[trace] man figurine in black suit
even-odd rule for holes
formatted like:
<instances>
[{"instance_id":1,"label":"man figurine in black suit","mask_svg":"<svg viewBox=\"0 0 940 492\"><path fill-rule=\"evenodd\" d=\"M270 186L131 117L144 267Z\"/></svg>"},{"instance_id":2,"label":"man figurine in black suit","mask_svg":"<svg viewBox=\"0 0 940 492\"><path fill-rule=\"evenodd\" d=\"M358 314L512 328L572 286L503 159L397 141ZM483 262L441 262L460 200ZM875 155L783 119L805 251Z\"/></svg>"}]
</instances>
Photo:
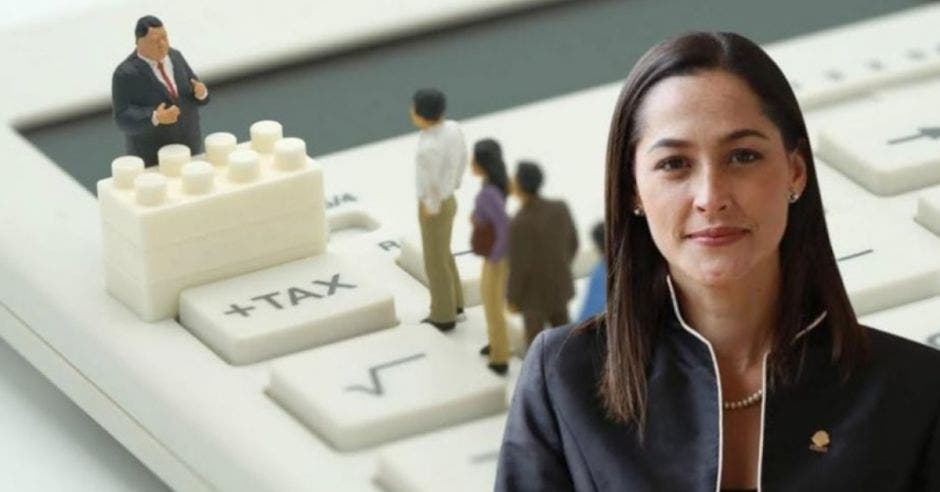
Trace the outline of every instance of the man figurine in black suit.
<instances>
[{"instance_id":1,"label":"man figurine in black suit","mask_svg":"<svg viewBox=\"0 0 940 492\"><path fill-rule=\"evenodd\" d=\"M153 16L144 16L138 20L135 28L136 48L115 70L112 81L112 101L114 118L121 131L125 133L127 154L141 157L148 166L157 165L157 151L164 145L178 143L187 145L193 154L204 152L199 119L198 107L209 102L207 87L197 77L179 51L170 48L166 31L161 21Z\"/></svg>"}]
</instances>

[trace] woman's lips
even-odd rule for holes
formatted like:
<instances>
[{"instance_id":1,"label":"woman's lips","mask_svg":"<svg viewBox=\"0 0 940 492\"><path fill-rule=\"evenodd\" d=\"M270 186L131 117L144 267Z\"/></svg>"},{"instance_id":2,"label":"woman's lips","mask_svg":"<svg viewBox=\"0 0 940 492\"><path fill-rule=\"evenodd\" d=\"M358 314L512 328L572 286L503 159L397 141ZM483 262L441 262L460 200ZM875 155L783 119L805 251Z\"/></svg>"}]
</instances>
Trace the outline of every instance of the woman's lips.
<instances>
[{"instance_id":1,"label":"woman's lips","mask_svg":"<svg viewBox=\"0 0 940 492\"><path fill-rule=\"evenodd\" d=\"M698 244L706 246L721 246L733 243L741 239L750 232L746 229L737 227L729 227L722 226L718 227L712 227L699 230L686 236Z\"/></svg>"}]
</instances>

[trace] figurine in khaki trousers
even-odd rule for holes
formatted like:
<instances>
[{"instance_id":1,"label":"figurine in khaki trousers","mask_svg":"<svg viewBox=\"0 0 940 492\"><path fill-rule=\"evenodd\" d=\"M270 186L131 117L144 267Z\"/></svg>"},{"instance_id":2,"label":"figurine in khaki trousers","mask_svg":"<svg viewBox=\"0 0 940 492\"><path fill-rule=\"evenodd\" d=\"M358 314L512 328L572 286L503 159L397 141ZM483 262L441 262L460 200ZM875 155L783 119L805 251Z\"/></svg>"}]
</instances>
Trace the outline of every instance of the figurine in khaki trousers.
<instances>
[{"instance_id":1,"label":"figurine in khaki trousers","mask_svg":"<svg viewBox=\"0 0 940 492\"><path fill-rule=\"evenodd\" d=\"M482 177L482 187L475 200L475 207L471 216L475 230L482 229L491 231L492 242L489 248L474 248L474 252L484 255L480 285L480 293L486 319L488 339L489 343L481 349L480 354L489 356L490 361L488 367L497 374L504 375L508 371L509 348L505 312L506 308L505 289L508 273L507 251L510 220L505 209L505 205L508 192L508 178L500 145L493 139L479 140L474 146L471 169L474 175Z\"/></svg>"},{"instance_id":2,"label":"figurine in khaki trousers","mask_svg":"<svg viewBox=\"0 0 940 492\"><path fill-rule=\"evenodd\" d=\"M421 322L431 324L444 333L455 328L457 315L463 312L464 299L459 275L450 245L457 204L453 193L459 188L467 163L467 151L463 135L458 122L443 119L447 99L438 89L420 89L413 95L410 116L414 125L421 130L416 155L416 189L419 202L419 223L422 237L423 257L431 296L430 315Z\"/></svg>"}]
</instances>

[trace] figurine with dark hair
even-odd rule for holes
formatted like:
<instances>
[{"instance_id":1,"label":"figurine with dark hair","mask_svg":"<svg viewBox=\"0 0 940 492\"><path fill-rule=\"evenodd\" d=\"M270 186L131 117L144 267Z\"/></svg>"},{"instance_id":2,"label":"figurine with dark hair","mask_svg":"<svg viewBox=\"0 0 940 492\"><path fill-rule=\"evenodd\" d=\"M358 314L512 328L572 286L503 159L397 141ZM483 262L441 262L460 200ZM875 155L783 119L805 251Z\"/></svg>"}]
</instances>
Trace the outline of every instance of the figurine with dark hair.
<instances>
[{"instance_id":1,"label":"figurine with dark hair","mask_svg":"<svg viewBox=\"0 0 940 492\"><path fill-rule=\"evenodd\" d=\"M547 325L551 327L559 326L569 323L568 302L575 295L571 265L578 248L578 237L576 228L567 205L563 201L543 199L539 194L543 181L543 174L538 165L532 162L523 161L518 164L513 183L513 191L522 205L510 224L509 245L509 272L507 294L510 311L523 313L526 343L530 345L533 340Z\"/></svg>"},{"instance_id":2,"label":"figurine with dark hair","mask_svg":"<svg viewBox=\"0 0 940 492\"><path fill-rule=\"evenodd\" d=\"M590 317L600 313L605 309L606 303L606 277L607 272L605 254L605 246L604 241L605 235L603 222L598 222L592 230L592 239L595 246L600 254L600 258L592 270L588 282L587 292L582 305L578 318L579 322L583 321Z\"/></svg>"},{"instance_id":3,"label":"figurine with dark hair","mask_svg":"<svg viewBox=\"0 0 940 492\"><path fill-rule=\"evenodd\" d=\"M170 47L166 30L161 20L153 16L143 16L137 22L135 28L135 50L115 69L112 79L112 103L114 120L125 136L127 154L141 157L147 166L157 165L157 151L164 145L176 143L187 145L193 154L201 153L203 148L198 107L209 103L208 90L193 71L180 52Z\"/></svg>"},{"instance_id":4,"label":"figurine with dark hair","mask_svg":"<svg viewBox=\"0 0 940 492\"><path fill-rule=\"evenodd\" d=\"M734 33L696 32L663 41L646 52L629 73L613 111L606 155L606 254L610 280L606 313L581 324L544 332L533 342L518 381L505 427L495 491L649 490L662 491L940 491L940 351L860 324L843 283L829 237L811 144L800 106L783 72L759 45Z\"/></svg>"},{"instance_id":5,"label":"figurine with dark hair","mask_svg":"<svg viewBox=\"0 0 940 492\"><path fill-rule=\"evenodd\" d=\"M509 229L509 218L504 207L508 191L508 178L500 145L493 139L479 140L474 146L471 169L474 175L481 176L484 184L476 197L474 210L470 218L476 227L490 227L493 238L490 249L484 258L480 283L480 292L486 320L489 344L481 349L481 354L490 356L489 368L498 374L505 374L508 368L509 348L505 314L506 307L505 294L505 286L507 281L508 263L506 257Z\"/></svg>"},{"instance_id":6,"label":"figurine with dark hair","mask_svg":"<svg viewBox=\"0 0 940 492\"><path fill-rule=\"evenodd\" d=\"M421 130L416 155L416 185L419 221L422 239L423 256L431 299L429 316L421 321L430 324L442 331L449 331L455 327L457 315L463 312L464 301L460 278L451 249L453 223L457 207L454 191L460 187L467 163L467 149L459 124L454 121L444 119L446 100L444 94L436 89L420 89L413 95L410 116L412 123Z\"/></svg>"}]
</instances>

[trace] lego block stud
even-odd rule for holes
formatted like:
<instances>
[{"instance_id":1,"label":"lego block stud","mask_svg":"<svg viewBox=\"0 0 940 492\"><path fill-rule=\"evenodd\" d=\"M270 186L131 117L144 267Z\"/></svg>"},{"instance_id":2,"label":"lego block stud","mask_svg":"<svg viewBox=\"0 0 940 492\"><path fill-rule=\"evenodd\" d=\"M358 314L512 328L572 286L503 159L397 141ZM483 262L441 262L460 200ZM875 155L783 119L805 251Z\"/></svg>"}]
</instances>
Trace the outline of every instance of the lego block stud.
<instances>
[{"instance_id":1,"label":"lego block stud","mask_svg":"<svg viewBox=\"0 0 940 492\"><path fill-rule=\"evenodd\" d=\"M182 166L191 160L191 152L188 146L181 144L171 144L163 146L159 149L158 154L159 169L162 174L173 177L180 176Z\"/></svg>"},{"instance_id":2,"label":"lego block stud","mask_svg":"<svg viewBox=\"0 0 940 492\"><path fill-rule=\"evenodd\" d=\"M149 206L155 206L161 204L165 199L167 192L167 177L158 173L142 173L134 179L134 184L136 199L140 205Z\"/></svg>"},{"instance_id":3,"label":"lego block stud","mask_svg":"<svg viewBox=\"0 0 940 492\"><path fill-rule=\"evenodd\" d=\"M291 137L281 139L276 142L274 146L274 159L275 167L280 170L287 171L295 170L301 167L305 164L307 159L305 142L299 138Z\"/></svg>"},{"instance_id":4,"label":"lego block stud","mask_svg":"<svg viewBox=\"0 0 940 492\"><path fill-rule=\"evenodd\" d=\"M237 140L234 134L226 132L217 132L209 135L205 138L206 160L213 165L218 166L226 165L229 154L236 149Z\"/></svg>"},{"instance_id":5,"label":"lego block stud","mask_svg":"<svg viewBox=\"0 0 940 492\"><path fill-rule=\"evenodd\" d=\"M183 191L187 194L195 195L208 193L213 190L215 171L210 163L203 161L193 161L184 165L182 169L182 185Z\"/></svg>"},{"instance_id":6,"label":"lego block stud","mask_svg":"<svg viewBox=\"0 0 940 492\"><path fill-rule=\"evenodd\" d=\"M126 155L117 158L113 160L111 165L113 181L114 186L121 189L131 189L134 185L134 179L144 171L144 162L140 157L136 156Z\"/></svg>"},{"instance_id":7,"label":"lego block stud","mask_svg":"<svg viewBox=\"0 0 940 492\"><path fill-rule=\"evenodd\" d=\"M283 137L283 129L281 124L275 121L269 120L263 120L253 123L250 128L251 148L257 152L262 153L269 154L273 152L275 143Z\"/></svg>"},{"instance_id":8,"label":"lego block stud","mask_svg":"<svg viewBox=\"0 0 940 492\"><path fill-rule=\"evenodd\" d=\"M238 182L245 182L254 180L258 177L260 168L260 158L258 153L252 150L244 149L238 149L230 154L228 160L228 177L231 181Z\"/></svg>"}]
</instances>

